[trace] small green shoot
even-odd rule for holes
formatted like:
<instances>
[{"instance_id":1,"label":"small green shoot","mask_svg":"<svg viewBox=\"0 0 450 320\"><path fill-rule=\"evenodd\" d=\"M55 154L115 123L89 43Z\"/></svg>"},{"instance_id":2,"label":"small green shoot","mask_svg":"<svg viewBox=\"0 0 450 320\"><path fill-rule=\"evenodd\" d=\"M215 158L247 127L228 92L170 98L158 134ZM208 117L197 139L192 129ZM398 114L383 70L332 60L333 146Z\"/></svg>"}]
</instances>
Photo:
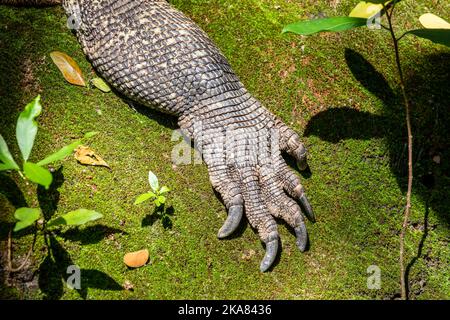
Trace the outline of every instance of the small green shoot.
<instances>
[{"instance_id":1,"label":"small green shoot","mask_svg":"<svg viewBox=\"0 0 450 320\"><path fill-rule=\"evenodd\" d=\"M136 205L151 199L156 206L156 207L160 207L165 204L166 200L166 198L165 194L169 192L170 192L170 190L167 186L163 186L159 189L159 182L157 176L151 171L149 171L148 178L150 186L152 190L137 197L134 203Z\"/></svg>"}]
</instances>

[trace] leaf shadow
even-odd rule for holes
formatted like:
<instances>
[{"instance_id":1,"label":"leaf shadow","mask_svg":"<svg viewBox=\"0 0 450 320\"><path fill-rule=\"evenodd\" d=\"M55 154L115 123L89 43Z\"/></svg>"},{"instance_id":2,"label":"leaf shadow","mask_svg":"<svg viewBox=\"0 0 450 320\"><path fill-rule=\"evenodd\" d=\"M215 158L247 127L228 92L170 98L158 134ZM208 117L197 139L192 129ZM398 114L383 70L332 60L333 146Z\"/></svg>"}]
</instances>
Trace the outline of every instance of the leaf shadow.
<instances>
[{"instance_id":1,"label":"leaf shadow","mask_svg":"<svg viewBox=\"0 0 450 320\"><path fill-rule=\"evenodd\" d=\"M152 226L156 221L160 220L164 229L170 229L173 227L173 223L171 219L171 215L172 217L175 213L175 209L172 207L174 206L165 207L165 204L162 205L154 208L154 210L152 213L145 216L142 221L141 224L142 227Z\"/></svg>"},{"instance_id":2,"label":"leaf shadow","mask_svg":"<svg viewBox=\"0 0 450 320\"><path fill-rule=\"evenodd\" d=\"M414 162L415 182L412 191L426 201L429 189L432 185L441 190L449 190L450 155L450 108L448 108L448 96L450 96L450 53L441 53L423 57L405 73L405 80L412 108L412 119L414 134ZM345 107L330 108L313 116L305 128L305 136L317 136L326 142L337 143L346 139L355 139L366 140L376 138L382 138L386 143L391 171L396 176L397 182L402 191L406 192L407 162L406 131L404 116L404 110L400 94L392 89L382 74L377 71L373 65L357 52L347 48L345 52L345 58L348 66L354 78L367 90L382 101L381 115ZM438 214L439 218L449 226L450 216L446 213L450 210L449 193L439 192L440 199L434 198L433 202L429 204ZM435 154L440 155L442 160L438 166L430 157Z\"/></svg>"},{"instance_id":3,"label":"leaf shadow","mask_svg":"<svg viewBox=\"0 0 450 320\"><path fill-rule=\"evenodd\" d=\"M73 242L77 242L82 245L94 244L99 242L110 235L114 234L118 234L127 235L128 233L120 229L107 226L100 224L89 226L82 228L72 228L63 232L57 234L66 240L69 240Z\"/></svg>"},{"instance_id":4,"label":"leaf shadow","mask_svg":"<svg viewBox=\"0 0 450 320\"><path fill-rule=\"evenodd\" d=\"M60 193L58 190L63 184L65 180L63 173L63 166L60 166L56 171L52 172L53 180L48 190L47 190L42 186L39 185L37 189L37 196L39 203L39 205L46 221L50 220L57 210L60 197Z\"/></svg>"},{"instance_id":5,"label":"leaf shadow","mask_svg":"<svg viewBox=\"0 0 450 320\"><path fill-rule=\"evenodd\" d=\"M23 207L28 207L24 194L15 181L9 176L3 173L0 173L0 192L12 206L16 209ZM8 215L10 210L0 207L0 240L6 240L11 229L14 227L15 223L10 221ZM33 233L30 227L19 232L14 234L14 237L19 238L25 235ZM2 205L1 201L0 205Z\"/></svg>"},{"instance_id":6,"label":"leaf shadow","mask_svg":"<svg viewBox=\"0 0 450 320\"><path fill-rule=\"evenodd\" d=\"M76 266L67 250L63 247L53 235L48 235L47 240L49 251L39 268L39 277L38 281L39 287L44 296L44 300L57 300L61 299L64 293L64 286L66 286L71 273L67 271L70 266ZM102 271L91 269L80 269L81 284L80 289L75 289L83 299L87 299L89 287L102 290L109 290L113 291L124 290L122 286L111 277Z\"/></svg>"},{"instance_id":7,"label":"leaf shadow","mask_svg":"<svg viewBox=\"0 0 450 320\"><path fill-rule=\"evenodd\" d=\"M417 254L410 261L407 265L405 269L405 278L407 297L409 294L410 288L410 284L409 277L410 279L411 270L414 265L422 256L422 254L426 239L427 239L429 231L428 221L429 215L429 200L426 201L425 212L423 222L423 233L417 249Z\"/></svg>"},{"instance_id":8,"label":"leaf shadow","mask_svg":"<svg viewBox=\"0 0 450 320\"><path fill-rule=\"evenodd\" d=\"M24 207L28 207L25 197L22 191L18 186L16 182L10 177L4 173L0 173L0 194L3 194L12 205L16 208Z\"/></svg>"}]
</instances>

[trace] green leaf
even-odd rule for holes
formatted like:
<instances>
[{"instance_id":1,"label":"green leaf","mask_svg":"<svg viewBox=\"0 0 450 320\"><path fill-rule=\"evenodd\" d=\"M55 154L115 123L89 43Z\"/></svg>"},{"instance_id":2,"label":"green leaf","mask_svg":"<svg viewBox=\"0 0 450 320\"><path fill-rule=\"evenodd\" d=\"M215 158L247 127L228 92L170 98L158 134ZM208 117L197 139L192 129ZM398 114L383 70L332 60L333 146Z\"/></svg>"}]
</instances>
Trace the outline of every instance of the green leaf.
<instances>
[{"instance_id":1,"label":"green leaf","mask_svg":"<svg viewBox=\"0 0 450 320\"><path fill-rule=\"evenodd\" d=\"M109 86L103 79L99 78L95 78L91 80L92 83L95 87L104 92L107 93L111 91L111 89Z\"/></svg>"},{"instance_id":2,"label":"green leaf","mask_svg":"<svg viewBox=\"0 0 450 320\"><path fill-rule=\"evenodd\" d=\"M3 137L0 134L0 163L0 171L14 169L19 171L19 167L16 162L15 162Z\"/></svg>"},{"instance_id":3,"label":"green leaf","mask_svg":"<svg viewBox=\"0 0 450 320\"><path fill-rule=\"evenodd\" d=\"M448 47L450 47L450 29L419 29L415 30L412 30L405 33L404 35L411 34L426 39L431 40L432 42L444 45Z\"/></svg>"},{"instance_id":4,"label":"green leaf","mask_svg":"<svg viewBox=\"0 0 450 320\"><path fill-rule=\"evenodd\" d=\"M98 134L98 132L88 132L85 134L83 139L88 139Z\"/></svg>"},{"instance_id":5,"label":"green leaf","mask_svg":"<svg viewBox=\"0 0 450 320\"><path fill-rule=\"evenodd\" d=\"M136 205L141 203L153 197L156 197L155 193L149 192L147 193L141 194L141 195L137 197L134 203Z\"/></svg>"},{"instance_id":6,"label":"green leaf","mask_svg":"<svg viewBox=\"0 0 450 320\"><path fill-rule=\"evenodd\" d=\"M166 200L166 197L161 195L157 198L157 200L160 204L164 204Z\"/></svg>"},{"instance_id":7,"label":"green leaf","mask_svg":"<svg viewBox=\"0 0 450 320\"><path fill-rule=\"evenodd\" d=\"M149 171L149 183L151 187L154 192L158 191L159 187L159 184L158 179L155 174L151 171Z\"/></svg>"},{"instance_id":8,"label":"green leaf","mask_svg":"<svg viewBox=\"0 0 450 320\"><path fill-rule=\"evenodd\" d=\"M37 165L41 166L54 162L64 159L64 158L72 153L76 148L82 144L83 139L86 139L90 138L99 133L97 132L89 132L85 134L82 140L80 140L78 140L69 145L65 146L58 151L49 156L37 163Z\"/></svg>"},{"instance_id":9,"label":"green leaf","mask_svg":"<svg viewBox=\"0 0 450 320\"><path fill-rule=\"evenodd\" d=\"M349 17L332 17L334 18L313 19L315 20L302 21L288 25L283 29L282 33L290 32L302 35L311 35L319 32L328 31L341 31L367 25L367 19L363 18Z\"/></svg>"},{"instance_id":10,"label":"green leaf","mask_svg":"<svg viewBox=\"0 0 450 320\"><path fill-rule=\"evenodd\" d=\"M72 153L80 144L81 146L81 142L82 141L78 140L69 145L65 146L58 151L49 156L37 163L38 166L42 166L47 164L61 160Z\"/></svg>"},{"instance_id":11,"label":"green leaf","mask_svg":"<svg viewBox=\"0 0 450 320\"><path fill-rule=\"evenodd\" d=\"M26 177L31 181L39 184L43 186L47 189L48 189L52 182L53 178L51 174L48 170L41 167L36 164L29 162L25 162L24 165L24 172Z\"/></svg>"},{"instance_id":12,"label":"green leaf","mask_svg":"<svg viewBox=\"0 0 450 320\"><path fill-rule=\"evenodd\" d=\"M50 221L47 225L49 227L57 226L59 225L63 225L76 226L85 224L85 223L99 219L103 217L103 215L95 211L86 209L80 209L70 212Z\"/></svg>"},{"instance_id":13,"label":"green leaf","mask_svg":"<svg viewBox=\"0 0 450 320\"><path fill-rule=\"evenodd\" d=\"M25 208L20 208L15 211L14 217L18 220L19 220L16 224L13 231L16 232L25 228L32 225L36 220L38 220L41 215L41 213L40 209L23 207Z\"/></svg>"},{"instance_id":14,"label":"green leaf","mask_svg":"<svg viewBox=\"0 0 450 320\"><path fill-rule=\"evenodd\" d=\"M159 190L159 194L163 194L168 192L171 191L167 186L164 186Z\"/></svg>"},{"instance_id":15,"label":"green leaf","mask_svg":"<svg viewBox=\"0 0 450 320\"><path fill-rule=\"evenodd\" d=\"M31 152L38 129L36 121L34 119L41 113L42 109L40 102L40 95L38 95L33 101L26 106L23 112L21 112L17 121L16 130L16 136L19 147L24 161L27 161Z\"/></svg>"}]
</instances>

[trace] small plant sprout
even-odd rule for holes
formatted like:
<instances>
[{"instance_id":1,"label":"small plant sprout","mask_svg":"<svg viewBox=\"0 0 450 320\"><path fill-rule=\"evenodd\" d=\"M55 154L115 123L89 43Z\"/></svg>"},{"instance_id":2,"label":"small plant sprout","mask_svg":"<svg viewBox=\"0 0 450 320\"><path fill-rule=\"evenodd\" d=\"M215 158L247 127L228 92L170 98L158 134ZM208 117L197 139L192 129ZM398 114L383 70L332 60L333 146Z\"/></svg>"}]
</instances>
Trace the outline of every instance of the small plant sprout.
<instances>
[{"instance_id":1,"label":"small plant sprout","mask_svg":"<svg viewBox=\"0 0 450 320\"><path fill-rule=\"evenodd\" d=\"M40 114L42 110L42 107L39 94L32 102L28 104L18 117L16 128L16 138L21 154L22 162L22 166L19 166L13 157L4 138L0 134L0 172L5 171L17 171L21 177L42 186L48 190L53 181L53 177L50 171L43 166L62 160L69 155L81 144L83 140L94 136L97 132L89 132L82 138L64 147L40 161L36 163L28 161L33 148L36 135L38 131L38 126L35 120ZM35 235L35 240L38 233L43 235L47 244L54 231L64 225L69 226L79 226L89 222L102 218L102 214L92 210L84 209L78 209L46 221L41 209L35 208L21 207L15 211L14 216L17 221L12 232L18 232L34 225L36 226ZM8 264L10 272L17 272L25 265L33 250L35 241L34 240L29 251L24 261L20 267L16 268L12 268L11 255L11 232L8 238Z\"/></svg>"},{"instance_id":2,"label":"small plant sprout","mask_svg":"<svg viewBox=\"0 0 450 320\"><path fill-rule=\"evenodd\" d=\"M69 155L81 144L83 140L94 136L97 132L88 132L84 137L64 147L40 161L36 163L28 161L33 148L36 135L38 130L38 126L35 120L42 111L42 106L40 102L41 97L38 95L33 101L29 103L19 115L16 126L16 137L22 158L22 169L17 163L11 154L4 138L0 135L0 171L14 170L19 172L20 176L44 187L48 190L52 182L53 177L50 171L43 166L62 160ZM44 224L44 228L60 225L80 225L85 223L102 217L102 215L94 211L85 209L79 209L59 217ZM16 210L14 215L17 221L13 231L16 232L26 228L32 225L43 216L40 209L23 207Z\"/></svg>"},{"instance_id":3,"label":"small plant sprout","mask_svg":"<svg viewBox=\"0 0 450 320\"><path fill-rule=\"evenodd\" d=\"M157 176L151 171L149 171L148 178L150 186L152 190L152 191L142 194L136 198L135 202L133 203L136 205L151 199L156 206L156 207L160 207L164 205L166 201L166 196L164 195L170 191L170 189L166 186L162 186L160 189L159 184L159 182Z\"/></svg>"},{"instance_id":4,"label":"small plant sprout","mask_svg":"<svg viewBox=\"0 0 450 320\"><path fill-rule=\"evenodd\" d=\"M21 152L22 160L22 169L16 162L10 152L7 143L0 134L0 171L14 170L18 172L22 178L27 179L44 187L48 190L52 182L53 178L49 170L43 167L46 165L62 160L69 155L81 144L84 139L90 138L97 134L96 132L89 132L85 134L84 138L78 140L64 147L40 161L36 163L28 161L33 147L38 128L35 118L39 116L42 110L42 107L39 94L33 101L29 103L19 115L16 126L16 137L19 148Z\"/></svg>"},{"instance_id":5,"label":"small plant sprout","mask_svg":"<svg viewBox=\"0 0 450 320\"><path fill-rule=\"evenodd\" d=\"M50 230L50 228L56 227L64 225L71 226L80 226L85 224L91 221L94 221L103 217L103 215L97 212L92 210L82 209L77 209L79 210L72 211L66 214L64 214L49 221L44 224L42 229L45 233ZM37 220L42 217L42 213L40 209L34 208L20 208L16 210L14 217L18 220L13 231L16 232L26 228L32 225Z\"/></svg>"}]
</instances>

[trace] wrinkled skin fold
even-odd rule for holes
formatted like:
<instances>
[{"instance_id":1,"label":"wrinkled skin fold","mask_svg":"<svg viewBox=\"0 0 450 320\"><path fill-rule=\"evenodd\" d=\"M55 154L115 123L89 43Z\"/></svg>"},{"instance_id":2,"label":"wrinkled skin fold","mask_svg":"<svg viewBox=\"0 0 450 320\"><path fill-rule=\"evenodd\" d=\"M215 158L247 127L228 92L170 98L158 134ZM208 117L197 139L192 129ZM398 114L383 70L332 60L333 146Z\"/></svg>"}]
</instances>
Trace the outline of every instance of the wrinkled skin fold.
<instances>
[{"instance_id":1,"label":"wrinkled skin fold","mask_svg":"<svg viewBox=\"0 0 450 320\"><path fill-rule=\"evenodd\" d=\"M218 233L218 238L226 238L236 230L245 215L264 243L266 252L260 266L262 272L269 270L275 260L279 246L279 236L275 218L283 219L294 229L299 250L304 252L309 242L304 217L314 221L314 215L298 176L283 160L282 151L296 158L300 169L306 168L306 150L298 135L264 107L249 93L233 71L226 58L202 30L190 19L165 1L157 0L63 0L62 4L69 18L67 23L74 31L85 53L97 71L110 85L127 98L142 105L176 116L182 131L198 145L208 169L210 180L215 190L220 193L229 215Z\"/></svg>"}]
</instances>

